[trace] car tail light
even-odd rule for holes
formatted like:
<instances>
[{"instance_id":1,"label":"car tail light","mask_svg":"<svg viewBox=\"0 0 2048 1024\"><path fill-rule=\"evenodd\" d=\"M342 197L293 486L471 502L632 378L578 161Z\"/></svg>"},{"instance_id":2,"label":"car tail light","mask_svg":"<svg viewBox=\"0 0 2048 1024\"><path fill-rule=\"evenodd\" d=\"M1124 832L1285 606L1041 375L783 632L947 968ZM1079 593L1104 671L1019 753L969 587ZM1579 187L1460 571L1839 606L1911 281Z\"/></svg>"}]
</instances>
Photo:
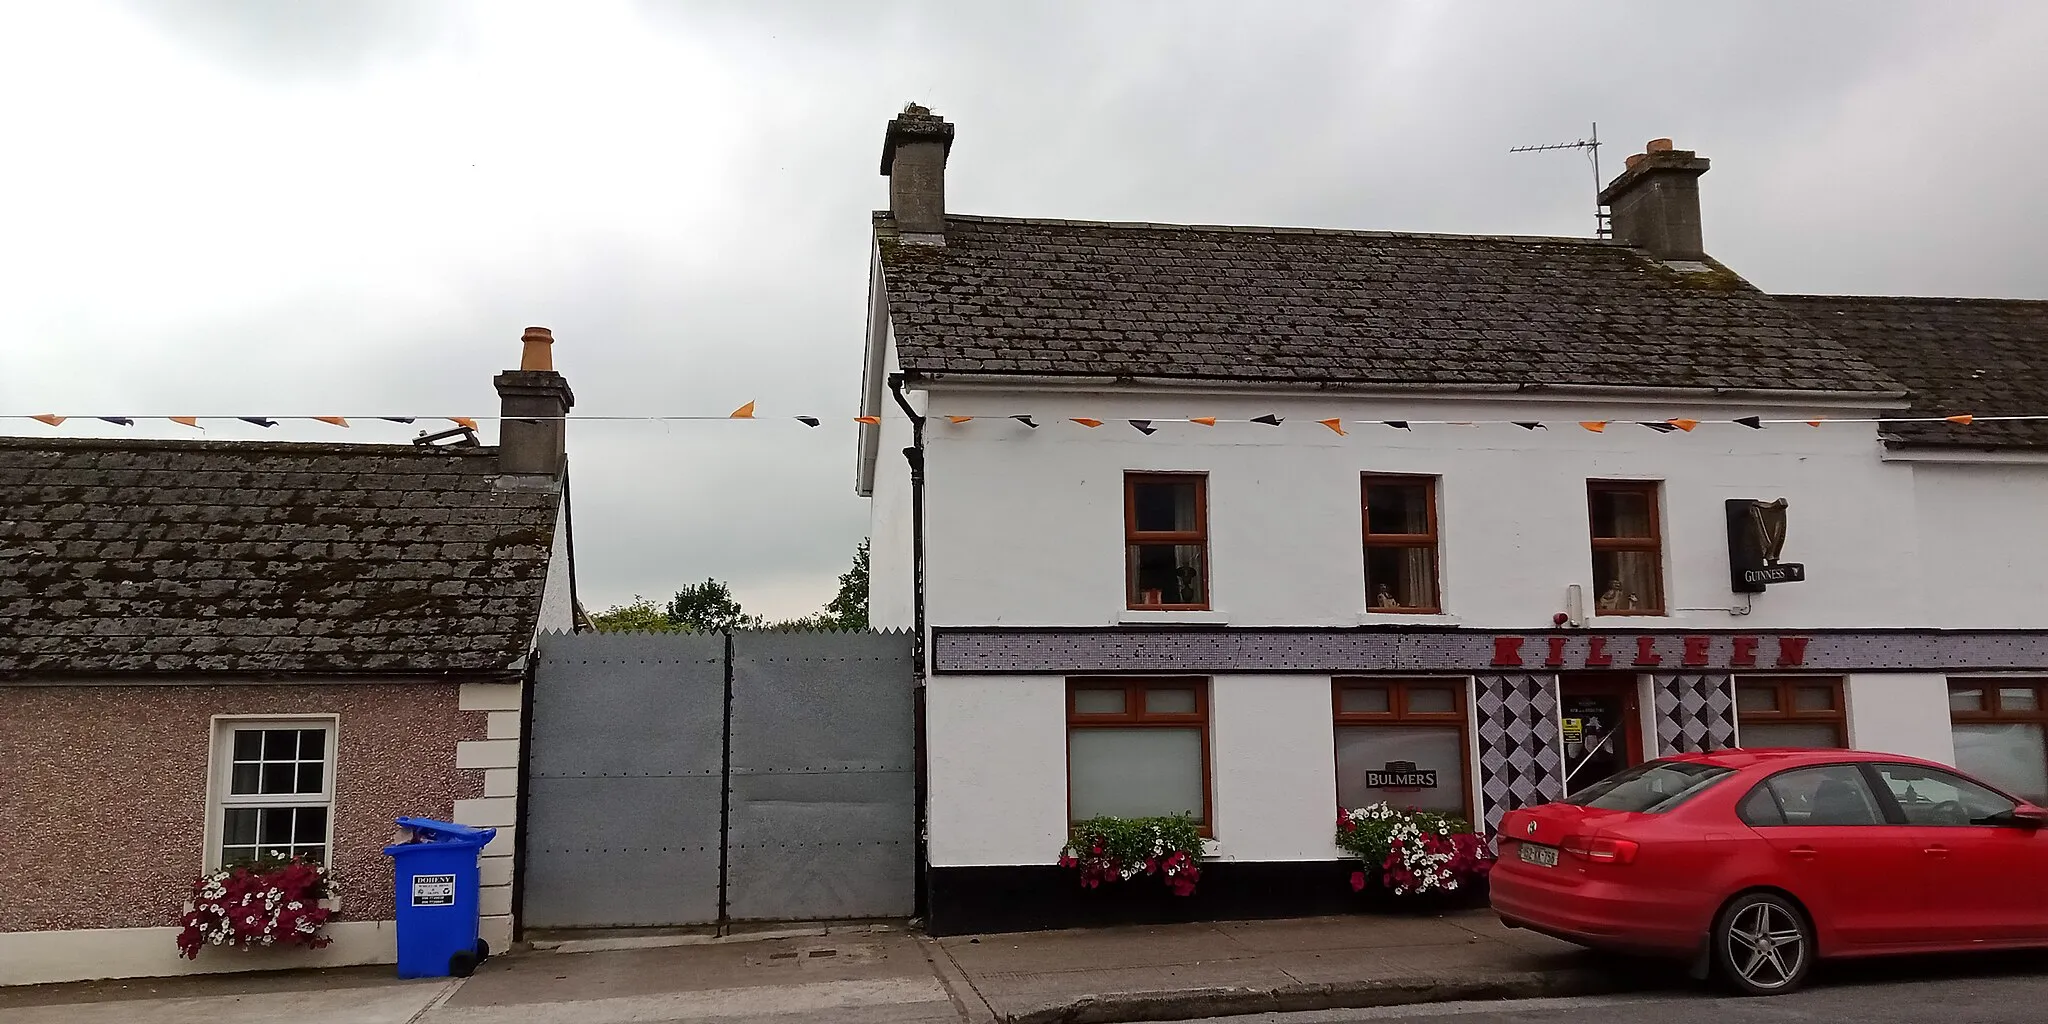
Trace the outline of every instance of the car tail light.
<instances>
[{"instance_id":1,"label":"car tail light","mask_svg":"<svg viewBox=\"0 0 2048 1024\"><path fill-rule=\"evenodd\" d=\"M1604 837L1575 835L1566 837L1560 846L1565 852L1589 861L1604 863L1627 864L1633 862L1638 850L1638 844L1632 840Z\"/></svg>"}]
</instances>

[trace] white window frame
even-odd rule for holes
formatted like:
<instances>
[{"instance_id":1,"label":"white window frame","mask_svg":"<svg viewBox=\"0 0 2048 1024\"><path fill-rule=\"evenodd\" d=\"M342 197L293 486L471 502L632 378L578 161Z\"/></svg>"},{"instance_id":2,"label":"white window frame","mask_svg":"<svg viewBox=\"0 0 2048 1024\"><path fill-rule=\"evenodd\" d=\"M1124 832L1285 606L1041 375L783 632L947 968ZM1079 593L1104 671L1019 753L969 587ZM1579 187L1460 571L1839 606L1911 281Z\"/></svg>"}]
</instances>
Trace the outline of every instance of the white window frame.
<instances>
[{"instance_id":1,"label":"white window frame","mask_svg":"<svg viewBox=\"0 0 2048 1024\"><path fill-rule=\"evenodd\" d=\"M278 806L323 806L327 808L326 860L331 865L335 858L336 800L339 735L339 719L336 714L305 715L214 715L210 722L209 764L204 841L201 863L202 874L220 870L226 811L232 808ZM233 760L233 734L240 729L307 729L325 729L323 784L322 794L230 795L230 784Z\"/></svg>"}]
</instances>

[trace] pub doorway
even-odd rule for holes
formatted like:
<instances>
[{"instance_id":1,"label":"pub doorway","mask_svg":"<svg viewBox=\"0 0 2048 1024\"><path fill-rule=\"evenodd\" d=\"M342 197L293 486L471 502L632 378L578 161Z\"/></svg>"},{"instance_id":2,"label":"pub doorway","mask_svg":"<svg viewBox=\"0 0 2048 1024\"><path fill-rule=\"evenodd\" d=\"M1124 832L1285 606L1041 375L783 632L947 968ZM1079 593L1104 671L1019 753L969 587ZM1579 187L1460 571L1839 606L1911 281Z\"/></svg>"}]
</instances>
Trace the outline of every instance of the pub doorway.
<instances>
[{"instance_id":1,"label":"pub doorway","mask_svg":"<svg viewBox=\"0 0 2048 1024\"><path fill-rule=\"evenodd\" d=\"M1563 738L1565 778L1564 791L1567 796L1643 761L1643 746L1637 677L1631 673L1579 673L1560 677L1560 715Z\"/></svg>"}]
</instances>

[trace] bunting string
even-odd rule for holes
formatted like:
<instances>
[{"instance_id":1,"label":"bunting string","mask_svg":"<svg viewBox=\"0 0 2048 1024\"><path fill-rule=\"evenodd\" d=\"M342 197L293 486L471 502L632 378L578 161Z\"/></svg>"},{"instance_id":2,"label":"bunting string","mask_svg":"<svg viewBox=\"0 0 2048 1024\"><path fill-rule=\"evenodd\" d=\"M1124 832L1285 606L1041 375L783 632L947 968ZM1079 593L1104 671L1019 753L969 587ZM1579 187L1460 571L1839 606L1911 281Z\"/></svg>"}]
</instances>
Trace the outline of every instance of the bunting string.
<instances>
[{"instance_id":1,"label":"bunting string","mask_svg":"<svg viewBox=\"0 0 2048 1024\"><path fill-rule=\"evenodd\" d=\"M347 429L360 422L451 423L474 432L484 422L520 421L649 422L741 421L763 423L786 420L817 429L827 420L811 414L772 416L757 414L757 403L751 400L728 414L658 414L644 415L576 414L560 416L456 416L186 415L181 416L37 413L0 414L0 420L30 420L57 428L69 421L90 421L125 427L158 420L204 431L207 423L240 423L267 429L286 422L316 422ZM1754 415L1720 419L1675 418L1645 421L1614 419L1563 420L1551 422L1524 420L1449 420L1322 418L1307 421L1340 436L1349 436L1360 428L1375 427L1411 432L1420 427L1464 427L1513 426L1529 432L1574 426L1593 434L1635 425L1661 434L1690 433L1705 426L1737 426L1758 431L1773 426L1820 427L1831 424L1886 424L1943 423L1962 426L1985 423L2048 421L2048 414L1982 415L1962 413L1941 415L1796 418L1772 418ZM1143 436L1153 436L1166 424L1185 424L1207 429L1236 424L1283 428L1287 418L1272 413L1244 418L1205 416L1132 418L1121 421ZM928 414L928 418L964 428L977 421L1010 421L1034 430L1046 425L1067 424L1093 430L1106 426L1111 419L1086 416L1042 418L1032 414ZM853 423L877 426L881 416L851 416Z\"/></svg>"}]
</instances>

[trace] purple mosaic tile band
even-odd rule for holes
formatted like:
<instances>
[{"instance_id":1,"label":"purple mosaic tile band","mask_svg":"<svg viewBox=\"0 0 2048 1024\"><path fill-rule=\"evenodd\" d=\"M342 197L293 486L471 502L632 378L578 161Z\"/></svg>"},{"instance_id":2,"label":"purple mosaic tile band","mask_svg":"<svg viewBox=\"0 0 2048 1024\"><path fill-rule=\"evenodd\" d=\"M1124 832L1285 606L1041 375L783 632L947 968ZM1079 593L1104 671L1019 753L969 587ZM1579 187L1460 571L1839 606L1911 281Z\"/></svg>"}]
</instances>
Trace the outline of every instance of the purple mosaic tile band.
<instances>
[{"instance_id":1,"label":"purple mosaic tile band","mask_svg":"<svg viewBox=\"0 0 2048 1024\"><path fill-rule=\"evenodd\" d=\"M1896 671L2048 671L2048 631L1845 630L1787 631L1602 631L1371 630L1336 628L1107 628L1035 629L947 627L934 630L933 669L939 674L1464 672L1617 670L1645 672Z\"/></svg>"}]
</instances>

